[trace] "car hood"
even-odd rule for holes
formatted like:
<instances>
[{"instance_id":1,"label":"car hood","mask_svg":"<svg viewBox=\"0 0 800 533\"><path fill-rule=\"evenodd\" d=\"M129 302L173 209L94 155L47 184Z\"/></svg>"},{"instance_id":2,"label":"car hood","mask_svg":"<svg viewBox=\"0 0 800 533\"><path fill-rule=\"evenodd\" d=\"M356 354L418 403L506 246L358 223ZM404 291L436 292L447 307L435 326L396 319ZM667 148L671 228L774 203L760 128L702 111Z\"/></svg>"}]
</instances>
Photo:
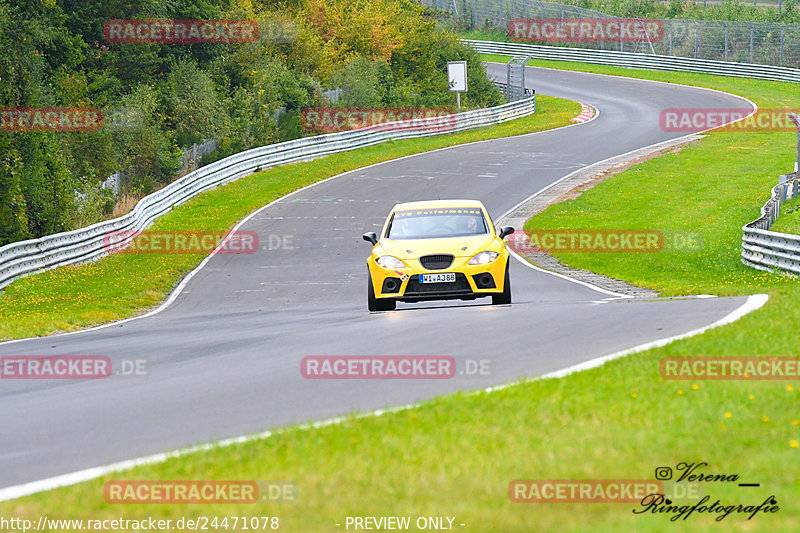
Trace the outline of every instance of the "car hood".
<instances>
[{"instance_id":1,"label":"car hood","mask_svg":"<svg viewBox=\"0 0 800 533\"><path fill-rule=\"evenodd\" d=\"M391 255L401 259L415 259L421 256L432 254L451 254L457 257L470 257L487 248L494 241L494 235L487 234L477 236L421 239L393 240L383 239L377 244L385 252L380 255Z\"/></svg>"}]
</instances>

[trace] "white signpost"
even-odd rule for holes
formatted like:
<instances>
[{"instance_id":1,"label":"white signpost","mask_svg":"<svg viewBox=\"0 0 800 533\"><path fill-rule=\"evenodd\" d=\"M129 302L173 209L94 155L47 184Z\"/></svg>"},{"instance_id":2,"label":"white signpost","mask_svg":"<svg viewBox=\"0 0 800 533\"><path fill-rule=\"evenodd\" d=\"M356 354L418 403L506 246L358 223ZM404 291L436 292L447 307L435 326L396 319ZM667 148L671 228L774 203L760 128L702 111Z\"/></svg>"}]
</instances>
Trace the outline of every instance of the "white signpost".
<instances>
[{"instance_id":1,"label":"white signpost","mask_svg":"<svg viewBox=\"0 0 800 533\"><path fill-rule=\"evenodd\" d=\"M455 61L447 63L447 67L449 86L449 91L455 91L457 95L457 109L460 109L460 94L467 91L467 66L466 61Z\"/></svg>"}]
</instances>

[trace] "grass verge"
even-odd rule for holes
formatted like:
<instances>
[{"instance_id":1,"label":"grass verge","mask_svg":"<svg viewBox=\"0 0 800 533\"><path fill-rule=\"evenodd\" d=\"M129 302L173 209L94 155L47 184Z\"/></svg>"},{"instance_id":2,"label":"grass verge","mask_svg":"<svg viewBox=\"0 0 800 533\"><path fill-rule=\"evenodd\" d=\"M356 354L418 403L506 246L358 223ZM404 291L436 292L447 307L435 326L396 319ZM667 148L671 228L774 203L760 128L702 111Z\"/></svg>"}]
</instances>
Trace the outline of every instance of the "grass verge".
<instances>
[{"instance_id":1,"label":"grass verge","mask_svg":"<svg viewBox=\"0 0 800 533\"><path fill-rule=\"evenodd\" d=\"M779 216L770 228L771 231L800 235L800 202L797 198L793 198L782 203Z\"/></svg>"},{"instance_id":2,"label":"grass verge","mask_svg":"<svg viewBox=\"0 0 800 533\"><path fill-rule=\"evenodd\" d=\"M6 288L0 296L0 341L76 330L140 314L162 302L183 276L199 264L205 255L185 254L158 255L148 254L112 254L90 264L64 267L18 280ZM536 114L502 124L451 135L388 142L307 162L272 168L252 175L220 188L202 194L156 221L150 230L199 231L221 231L229 229L254 210L294 190L335 175L368 165L434 149L482 140L523 134L568 125L570 120L580 112L580 106L574 102L545 96L537 98Z\"/></svg>"},{"instance_id":3,"label":"grass verge","mask_svg":"<svg viewBox=\"0 0 800 533\"><path fill-rule=\"evenodd\" d=\"M39 516L76 519L143 519L150 516L166 519L237 516L279 516L281 532L341 532L347 516L454 516L457 530L481 532L520 532L541 531L617 533L621 531L652 533L671 531L793 531L799 517L794 503L800 495L792 439L799 439L796 383L743 383L663 382L651 354L640 354L565 378L526 383L493 393L459 394L437 399L415 409L313 429L287 429L265 439L196 454L1 504L0 515L37 520ZM508 485L514 479L651 479L656 466L676 466L679 461L706 461L712 466L701 471L739 475L741 482L762 482L761 489L743 489L732 483L707 483L701 491L727 504L759 505L768 495L775 495L781 510L776 514L748 519L739 513L715 523L717 515L695 514L686 521L669 522L670 515L633 515L634 503L565 503L521 504L509 502ZM298 486L297 502L289 504L213 505L107 504L102 492L106 481L119 480L289 480Z\"/></svg>"},{"instance_id":4,"label":"grass verge","mask_svg":"<svg viewBox=\"0 0 800 533\"><path fill-rule=\"evenodd\" d=\"M797 381L664 381L657 368L662 356L711 355L794 355L798 351L792 333L798 318L796 284L778 276L752 271L739 264L740 226L756 217L779 173L786 172L793 144L786 134L714 134L679 153L640 164L572 200L553 207L532 220L537 227L636 227L701 231L705 245L698 251L626 258L619 254L574 254L561 259L670 293L709 292L728 295L767 291L772 297L765 308L733 324L691 339L610 362L602 367L562 378L523 383L494 393L460 394L440 398L413 409L314 429L286 429L266 439L200 453L0 505L0 515L36 519L41 515L66 518L165 517L278 515L284 531L343 531L346 516L450 516L467 531L651 532L678 531L797 531L800 476L795 467L800 449L800 406ZM652 479L656 468L685 462L707 462L704 473L738 474L740 482L761 483L759 488L742 488L733 483L703 483L702 493L727 505L757 505L773 494L781 510L749 519L744 515L697 514L672 522L668 514L633 514L636 504L588 503L514 504L508 498L509 482L516 479ZM108 505L101 496L104 481L111 479L211 479L292 480L299 488L298 503L242 506ZM703 84L746 96L766 107L777 101L797 99L782 84L617 69L612 73Z\"/></svg>"}]
</instances>

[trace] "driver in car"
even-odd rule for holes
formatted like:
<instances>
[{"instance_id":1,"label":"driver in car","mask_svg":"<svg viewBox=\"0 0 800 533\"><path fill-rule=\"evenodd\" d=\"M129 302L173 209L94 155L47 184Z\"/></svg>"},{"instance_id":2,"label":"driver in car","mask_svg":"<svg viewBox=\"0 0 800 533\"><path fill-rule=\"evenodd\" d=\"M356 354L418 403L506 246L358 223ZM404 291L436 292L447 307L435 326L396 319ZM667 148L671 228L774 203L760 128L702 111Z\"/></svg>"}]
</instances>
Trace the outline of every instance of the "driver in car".
<instances>
[{"instance_id":1,"label":"driver in car","mask_svg":"<svg viewBox=\"0 0 800 533\"><path fill-rule=\"evenodd\" d=\"M473 216L469 216L467 220L465 231L467 233L474 233L472 234L478 233L478 222L477 217Z\"/></svg>"},{"instance_id":2,"label":"driver in car","mask_svg":"<svg viewBox=\"0 0 800 533\"><path fill-rule=\"evenodd\" d=\"M398 233L397 234L398 237L408 237L416 235L419 231L419 226L418 221L412 218L406 218L401 221Z\"/></svg>"}]
</instances>

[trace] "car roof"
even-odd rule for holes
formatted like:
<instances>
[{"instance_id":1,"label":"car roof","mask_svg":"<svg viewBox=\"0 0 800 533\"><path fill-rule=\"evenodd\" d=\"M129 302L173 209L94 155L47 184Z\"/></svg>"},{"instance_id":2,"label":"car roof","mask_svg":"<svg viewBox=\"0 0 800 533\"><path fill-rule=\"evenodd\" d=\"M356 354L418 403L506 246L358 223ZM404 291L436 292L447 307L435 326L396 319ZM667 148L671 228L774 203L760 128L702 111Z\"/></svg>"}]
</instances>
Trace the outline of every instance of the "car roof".
<instances>
[{"instance_id":1,"label":"car roof","mask_svg":"<svg viewBox=\"0 0 800 533\"><path fill-rule=\"evenodd\" d=\"M485 209L482 203L476 200L429 200L396 204L392 211L402 211L416 209L451 208L476 208L474 207Z\"/></svg>"}]
</instances>

